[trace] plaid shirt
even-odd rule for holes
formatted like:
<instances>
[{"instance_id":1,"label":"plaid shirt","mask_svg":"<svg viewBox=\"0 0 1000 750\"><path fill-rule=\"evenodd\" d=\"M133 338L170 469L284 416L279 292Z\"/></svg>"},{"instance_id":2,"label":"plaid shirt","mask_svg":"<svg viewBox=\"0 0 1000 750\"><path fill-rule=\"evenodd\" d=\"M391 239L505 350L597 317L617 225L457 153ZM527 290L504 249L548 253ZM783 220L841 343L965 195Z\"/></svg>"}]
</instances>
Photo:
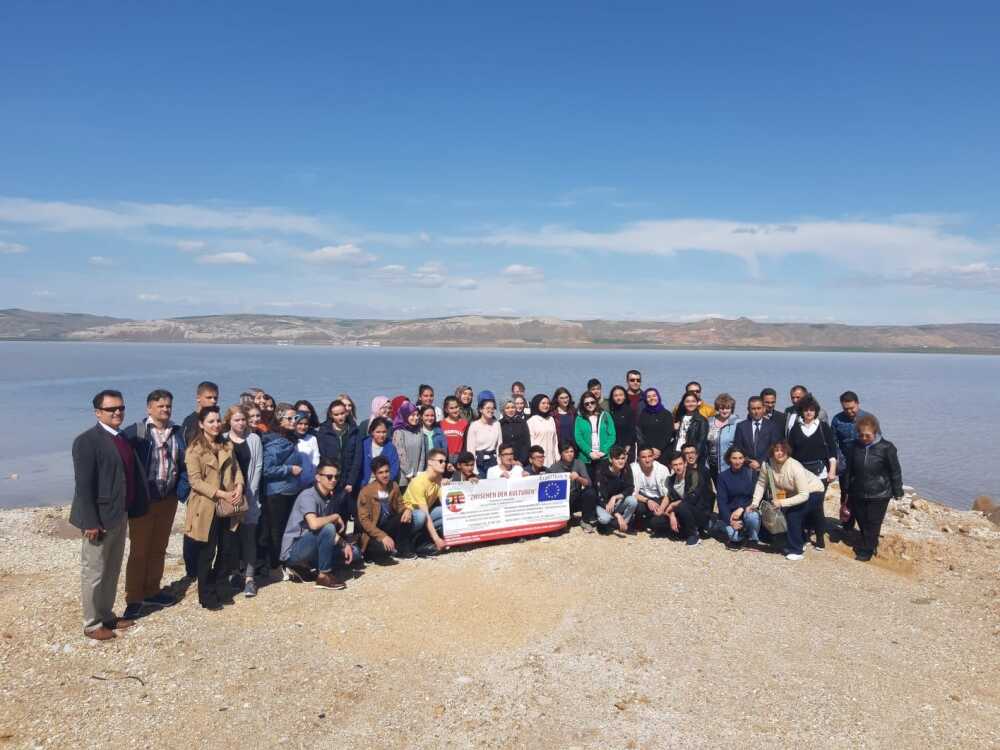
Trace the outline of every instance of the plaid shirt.
<instances>
[{"instance_id":1,"label":"plaid shirt","mask_svg":"<svg viewBox=\"0 0 1000 750\"><path fill-rule=\"evenodd\" d=\"M174 493L179 476L179 467L178 463L179 449L176 424L171 423L163 430L155 427L152 423L147 421L146 428L146 438L150 445L146 468L148 481L158 498L166 497Z\"/></svg>"}]
</instances>

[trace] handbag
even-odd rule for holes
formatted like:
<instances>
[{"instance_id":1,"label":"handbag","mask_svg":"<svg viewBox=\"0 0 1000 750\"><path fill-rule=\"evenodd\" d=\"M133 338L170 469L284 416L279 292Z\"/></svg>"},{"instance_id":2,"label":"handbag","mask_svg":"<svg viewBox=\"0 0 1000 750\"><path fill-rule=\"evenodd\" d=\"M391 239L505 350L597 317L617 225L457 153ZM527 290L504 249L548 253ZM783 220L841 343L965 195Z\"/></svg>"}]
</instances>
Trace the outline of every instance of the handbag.
<instances>
[{"instance_id":1,"label":"handbag","mask_svg":"<svg viewBox=\"0 0 1000 750\"><path fill-rule=\"evenodd\" d=\"M779 534L787 532L787 522L783 513L779 507L774 504L773 498L775 491L773 483L773 479L769 467L765 462L763 469L767 474L768 491L764 498L759 505L759 510L762 524L767 531L772 534Z\"/></svg>"},{"instance_id":2,"label":"handbag","mask_svg":"<svg viewBox=\"0 0 1000 750\"><path fill-rule=\"evenodd\" d=\"M233 505L228 502L220 500L215 503L215 512L217 517L222 518L231 518L235 516L240 516L248 511L248 504L245 495L240 497L238 504ZM235 458L234 456L232 466L232 478L235 479L236 467ZM220 490L223 484L220 480Z\"/></svg>"},{"instance_id":3,"label":"handbag","mask_svg":"<svg viewBox=\"0 0 1000 750\"><path fill-rule=\"evenodd\" d=\"M496 451L491 451L481 450L475 452L476 464L477 468L483 475L490 468L497 465L497 460Z\"/></svg>"}]
</instances>

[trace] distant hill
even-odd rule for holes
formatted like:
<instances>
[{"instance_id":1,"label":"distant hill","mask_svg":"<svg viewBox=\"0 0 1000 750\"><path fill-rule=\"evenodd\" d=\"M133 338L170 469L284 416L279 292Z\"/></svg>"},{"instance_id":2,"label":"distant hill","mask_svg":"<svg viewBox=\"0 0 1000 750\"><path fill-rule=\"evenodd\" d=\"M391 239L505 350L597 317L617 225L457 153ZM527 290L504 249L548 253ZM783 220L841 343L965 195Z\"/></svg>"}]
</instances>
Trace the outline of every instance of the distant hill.
<instances>
[{"instance_id":1,"label":"distant hill","mask_svg":"<svg viewBox=\"0 0 1000 750\"><path fill-rule=\"evenodd\" d=\"M366 320L274 315L221 315L148 320L132 320L81 314L42 313L16 309L0 310L0 339L27 340L309 344L401 346L410 345L441 346L453 345L526 347L687 348L729 348L959 352L1000 354L1000 324L959 324L903 326L858 326L838 324L763 323L744 318L730 319L714 318L684 323L597 320L573 321L543 317L462 316L413 320Z\"/></svg>"}]
</instances>

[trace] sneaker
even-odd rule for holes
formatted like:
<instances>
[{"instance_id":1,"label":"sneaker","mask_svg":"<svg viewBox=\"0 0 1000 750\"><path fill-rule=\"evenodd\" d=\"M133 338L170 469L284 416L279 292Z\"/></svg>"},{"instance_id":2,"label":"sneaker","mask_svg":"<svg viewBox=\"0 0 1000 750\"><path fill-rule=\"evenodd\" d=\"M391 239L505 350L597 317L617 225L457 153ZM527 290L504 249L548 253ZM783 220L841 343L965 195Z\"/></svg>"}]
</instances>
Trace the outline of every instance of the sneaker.
<instances>
[{"instance_id":1,"label":"sneaker","mask_svg":"<svg viewBox=\"0 0 1000 750\"><path fill-rule=\"evenodd\" d=\"M786 559L792 561L800 561L804 559L804 555L796 553L787 553L785 556Z\"/></svg>"},{"instance_id":2,"label":"sneaker","mask_svg":"<svg viewBox=\"0 0 1000 750\"><path fill-rule=\"evenodd\" d=\"M137 619L142 616L143 602L136 602L127 605L122 616L124 619L133 620Z\"/></svg>"},{"instance_id":3,"label":"sneaker","mask_svg":"<svg viewBox=\"0 0 1000 750\"><path fill-rule=\"evenodd\" d=\"M329 573L320 572L317 577L314 584L314 587L325 590L341 590L346 589L346 583Z\"/></svg>"},{"instance_id":4,"label":"sneaker","mask_svg":"<svg viewBox=\"0 0 1000 750\"><path fill-rule=\"evenodd\" d=\"M432 542L427 542L420 545L416 550L416 555L421 558L434 557L440 553L438 549Z\"/></svg>"},{"instance_id":5,"label":"sneaker","mask_svg":"<svg viewBox=\"0 0 1000 750\"><path fill-rule=\"evenodd\" d=\"M150 597L146 597L143 601L143 604L152 606L163 607L168 607L176 604L177 598L170 594L164 591L162 591Z\"/></svg>"},{"instance_id":6,"label":"sneaker","mask_svg":"<svg viewBox=\"0 0 1000 750\"><path fill-rule=\"evenodd\" d=\"M593 523L589 520L581 519L579 523L580 528L586 533L595 533L595 528Z\"/></svg>"},{"instance_id":7,"label":"sneaker","mask_svg":"<svg viewBox=\"0 0 1000 750\"><path fill-rule=\"evenodd\" d=\"M253 577L248 577L243 588L243 593L246 598L256 597L258 590L257 585Z\"/></svg>"},{"instance_id":8,"label":"sneaker","mask_svg":"<svg viewBox=\"0 0 1000 750\"><path fill-rule=\"evenodd\" d=\"M868 553L857 553L855 557L856 560L862 562L869 562L873 556Z\"/></svg>"},{"instance_id":9,"label":"sneaker","mask_svg":"<svg viewBox=\"0 0 1000 750\"><path fill-rule=\"evenodd\" d=\"M701 537L696 533L687 538L686 544L688 546L696 546L701 544Z\"/></svg>"},{"instance_id":10,"label":"sneaker","mask_svg":"<svg viewBox=\"0 0 1000 750\"><path fill-rule=\"evenodd\" d=\"M412 559L416 556L415 552L411 549L403 549L397 548L395 555L396 558L403 559Z\"/></svg>"},{"instance_id":11,"label":"sneaker","mask_svg":"<svg viewBox=\"0 0 1000 750\"><path fill-rule=\"evenodd\" d=\"M304 583L305 580L300 570L292 566L286 566L281 568L281 580L296 583Z\"/></svg>"},{"instance_id":12,"label":"sneaker","mask_svg":"<svg viewBox=\"0 0 1000 750\"><path fill-rule=\"evenodd\" d=\"M728 551L735 551L737 552L743 549L743 543L738 541L736 542L727 540L725 546Z\"/></svg>"},{"instance_id":13,"label":"sneaker","mask_svg":"<svg viewBox=\"0 0 1000 750\"><path fill-rule=\"evenodd\" d=\"M825 551L826 547L825 548L825 544L819 544L813 543L813 549L820 552Z\"/></svg>"}]
</instances>

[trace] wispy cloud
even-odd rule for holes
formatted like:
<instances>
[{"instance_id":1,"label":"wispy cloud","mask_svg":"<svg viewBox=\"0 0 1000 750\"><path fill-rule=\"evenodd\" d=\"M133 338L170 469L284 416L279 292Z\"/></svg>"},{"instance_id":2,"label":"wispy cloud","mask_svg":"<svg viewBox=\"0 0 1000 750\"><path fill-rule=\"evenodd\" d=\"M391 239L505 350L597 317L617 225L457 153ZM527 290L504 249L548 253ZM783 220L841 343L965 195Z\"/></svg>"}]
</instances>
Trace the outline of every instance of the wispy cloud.
<instances>
[{"instance_id":1,"label":"wispy cloud","mask_svg":"<svg viewBox=\"0 0 1000 750\"><path fill-rule=\"evenodd\" d=\"M0 241L0 254L22 254L27 252L28 250L27 246L19 243L3 241Z\"/></svg>"},{"instance_id":2,"label":"wispy cloud","mask_svg":"<svg viewBox=\"0 0 1000 750\"><path fill-rule=\"evenodd\" d=\"M88 263L93 266L106 267L114 265L114 262L109 257L96 255L88 257Z\"/></svg>"},{"instance_id":3,"label":"wispy cloud","mask_svg":"<svg viewBox=\"0 0 1000 750\"><path fill-rule=\"evenodd\" d=\"M182 252L196 252L205 248L206 244L204 241L194 240L180 240L175 243L178 250Z\"/></svg>"},{"instance_id":4,"label":"wispy cloud","mask_svg":"<svg viewBox=\"0 0 1000 750\"><path fill-rule=\"evenodd\" d=\"M196 258L196 262L200 264L225 265L251 265L256 263L255 259L245 252L223 252L221 253L209 254L200 256Z\"/></svg>"},{"instance_id":5,"label":"wispy cloud","mask_svg":"<svg viewBox=\"0 0 1000 750\"><path fill-rule=\"evenodd\" d=\"M931 267L865 277L855 280L864 285L900 284L932 288L971 290L1000 290L1000 265L983 262L975 262L966 264Z\"/></svg>"},{"instance_id":6,"label":"wispy cloud","mask_svg":"<svg viewBox=\"0 0 1000 750\"><path fill-rule=\"evenodd\" d=\"M520 264L510 264L501 271L501 276L510 282L523 283L544 281L544 273L542 269L535 266Z\"/></svg>"},{"instance_id":7,"label":"wispy cloud","mask_svg":"<svg viewBox=\"0 0 1000 750\"><path fill-rule=\"evenodd\" d=\"M348 243L339 245L325 246L313 251L302 253L301 257L307 262L321 264L342 264L354 266L369 266L377 260L377 256L363 250L354 244Z\"/></svg>"}]
</instances>

